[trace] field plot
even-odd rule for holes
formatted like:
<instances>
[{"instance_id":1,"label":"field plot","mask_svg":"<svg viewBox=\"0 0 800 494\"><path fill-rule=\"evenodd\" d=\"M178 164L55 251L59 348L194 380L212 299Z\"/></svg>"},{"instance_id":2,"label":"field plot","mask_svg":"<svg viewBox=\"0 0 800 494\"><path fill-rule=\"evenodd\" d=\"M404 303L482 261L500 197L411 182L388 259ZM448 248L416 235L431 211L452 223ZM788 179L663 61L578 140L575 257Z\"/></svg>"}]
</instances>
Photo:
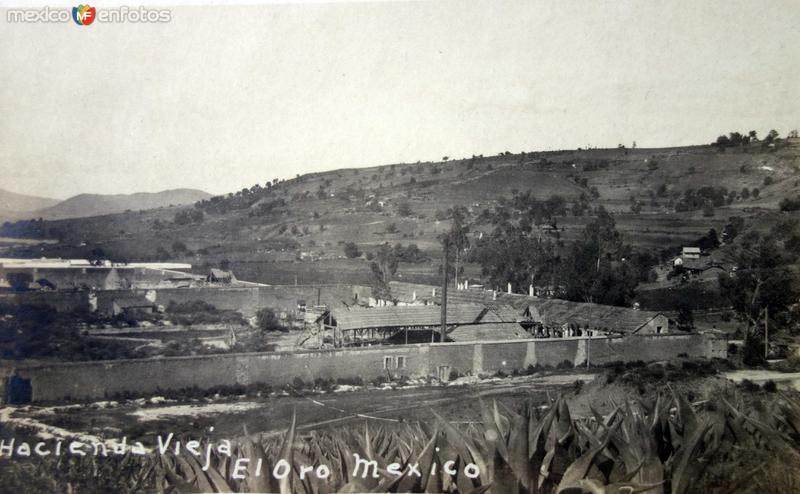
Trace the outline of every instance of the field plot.
<instances>
[{"instance_id":1,"label":"field plot","mask_svg":"<svg viewBox=\"0 0 800 494\"><path fill-rule=\"evenodd\" d=\"M433 420L432 410L454 422L480 421L480 399L496 401L513 409L520 403L530 400L536 404L545 404L548 396L572 388L576 381L589 382L595 375L576 371L552 376L525 376L509 379L490 379L470 384L442 386L408 386L397 389L370 389L342 386L340 391L306 394L302 391L281 391L262 397L212 397L190 400L169 400L159 397L119 402L100 402L88 405L73 405L46 407L4 408L3 415L8 422L44 430L58 428L74 433L109 438L126 437L148 443L156 441L157 436L170 434L225 439L256 433L268 436L282 433L290 425L292 416L296 411L298 431L308 431L332 427L339 428L366 421L381 423L395 423Z\"/></svg>"}]
</instances>

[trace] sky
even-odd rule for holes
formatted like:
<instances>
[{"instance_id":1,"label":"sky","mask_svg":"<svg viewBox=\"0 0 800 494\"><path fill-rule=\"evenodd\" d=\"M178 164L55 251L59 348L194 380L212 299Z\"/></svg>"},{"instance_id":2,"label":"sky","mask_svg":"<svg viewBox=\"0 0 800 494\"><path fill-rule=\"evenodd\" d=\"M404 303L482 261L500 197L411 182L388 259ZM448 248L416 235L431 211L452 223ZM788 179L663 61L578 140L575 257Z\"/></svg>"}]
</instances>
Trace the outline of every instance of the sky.
<instances>
[{"instance_id":1,"label":"sky","mask_svg":"<svg viewBox=\"0 0 800 494\"><path fill-rule=\"evenodd\" d=\"M75 4L56 0L48 3L0 1L0 189L62 199L80 193L127 193L188 187L217 194L314 171L490 154L637 143L639 147L703 144L729 131L787 132L800 126L800 13L795 0L754 1L560 1L266 2L182 2L164 0L156 4L171 12L169 23L11 23L7 16L8 8L70 7ZM135 0L97 4L98 9L121 4L139 6Z\"/></svg>"}]
</instances>

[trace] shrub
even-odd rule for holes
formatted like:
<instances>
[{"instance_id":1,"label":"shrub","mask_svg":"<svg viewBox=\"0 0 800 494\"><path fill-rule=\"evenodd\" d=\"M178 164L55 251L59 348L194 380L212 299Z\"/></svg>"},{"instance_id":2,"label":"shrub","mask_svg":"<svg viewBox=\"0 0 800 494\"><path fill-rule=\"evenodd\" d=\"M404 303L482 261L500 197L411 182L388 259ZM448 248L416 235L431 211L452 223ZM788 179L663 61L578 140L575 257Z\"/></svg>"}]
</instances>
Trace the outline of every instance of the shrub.
<instances>
[{"instance_id":1,"label":"shrub","mask_svg":"<svg viewBox=\"0 0 800 494\"><path fill-rule=\"evenodd\" d=\"M785 198L779 202L779 206L781 210L787 212L800 210L800 196L794 198Z\"/></svg>"},{"instance_id":2,"label":"shrub","mask_svg":"<svg viewBox=\"0 0 800 494\"><path fill-rule=\"evenodd\" d=\"M767 392L772 393L776 392L777 388L776 383L772 380L767 380L763 385L763 390Z\"/></svg>"},{"instance_id":3,"label":"shrub","mask_svg":"<svg viewBox=\"0 0 800 494\"><path fill-rule=\"evenodd\" d=\"M344 246L344 252L347 258L355 258L360 257L362 253L358 247L354 242L347 242Z\"/></svg>"},{"instance_id":4,"label":"shrub","mask_svg":"<svg viewBox=\"0 0 800 494\"><path fill-rule=\"evenodd\" d=\"M364 382L360 376L354 376L356 377L336 378L336 385L340 385L363 386Z\"/></svg>"},{"instance_id":5,"label":"shrub","mask_svg":"<svg viewBox=\"0 0 800 494\"><path fill-rule=\"evenodd\" d=\"M752 392L758 391L760 388L759 386L748 379L743 379L740 385L745 391Z\"/></svg>"},{"instance_id":6,"label":"shrub","mask_svg":"<svg viewBox=\"0 0 800 494\"><path fill-rule=\"evenodd\" d=\"M282 323L272 309L268 308L263 308L257 311L256 316L257 324L258 328L264 331L277 331L288 332L289 328Z\"/></svg>"}]
</instances>

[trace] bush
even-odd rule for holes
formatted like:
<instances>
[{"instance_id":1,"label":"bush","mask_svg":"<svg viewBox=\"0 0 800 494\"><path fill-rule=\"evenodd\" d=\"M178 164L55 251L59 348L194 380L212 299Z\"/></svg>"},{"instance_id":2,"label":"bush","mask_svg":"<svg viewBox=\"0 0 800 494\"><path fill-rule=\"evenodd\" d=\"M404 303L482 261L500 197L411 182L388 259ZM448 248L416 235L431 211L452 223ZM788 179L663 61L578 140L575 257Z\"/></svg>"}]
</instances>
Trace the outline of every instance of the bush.
<instances>
[{"instance_id":1,"label":"bush","mask_svg":"<svg viewBox=\"0 0 800 494\"><path fill-rule=\"evenodd\" d=\"M750 392L754 392L760 390L759 386L748 379L743 379L740 385L744 390Z\"/></svg>"},{"instance_id":2,"label":"bush","mask_svg":"<svg viewBox=\"0 0 800 494\"><path fill-rule=\"evenodd\" d=\"M362 253L358 247L354 242L347 242L344 246L344 252L347 258L351 258L350 259L359 257Z\"/></svg>"},{"instance_id":3,"label":"bush","mask_svg":"<svg viewBox=\"0 0 800 494\"><path fill-rule=\"evenodd\" d=\"M763 390L767 392L772 393L776 392L777 388L776 383L772 380L767 380L763 385Z\"/></svg>"},{"instance_id":4,"label":"bush","mask_svg":"<svg viewBox=\"0 0 800 494\"><path fill-rule=\"evenodd\" d=\"M361 386L363 386L364 382L360 376L354 376L356 377L336 378L336 384L338 385Z\"/></svg>"},{"instance_id":5,"label":"bush","mask_svg":"<svg viewBox=\"0 0 800 494\"><path fill-rule=\"evenodd\" d=\"M791 198L785 198L779 202L779 206L781 210L787 212L800 210L800 196L793 199Z\"/></svg>"},{"instance_id":6,"label":"bush","mask_svg":"<svg viewBox=\"0 0 800 494\"><path fill-rule=\"evenodd\" d=\"M764 347L763 340L758 336L750 334L745 337L742 353L742 362L748 366L762 366L766 363L764 356Z\"/></svg>"},{"instance_id":7,"label":"bush","mask_svg":"<svg viewBox=\"0 0 800 494\"><path fill-rule=\"evenodd\" d=\"M275 331L288 332L290 329L281 322L272 309L268 308L262 308L256 312L257 327L263 331Z\"/></svg>"}]
</instances>

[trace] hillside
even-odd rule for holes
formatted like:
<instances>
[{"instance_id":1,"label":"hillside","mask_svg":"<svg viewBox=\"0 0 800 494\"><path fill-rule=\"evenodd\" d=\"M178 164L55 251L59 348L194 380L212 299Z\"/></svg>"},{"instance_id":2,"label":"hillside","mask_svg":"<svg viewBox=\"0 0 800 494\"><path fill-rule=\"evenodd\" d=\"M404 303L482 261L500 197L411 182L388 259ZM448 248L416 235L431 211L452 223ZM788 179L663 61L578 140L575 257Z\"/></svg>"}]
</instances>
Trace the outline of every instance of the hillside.
<instances>
[{"instance_id":1,"label":"hillside","mask_svg":"<svg viewBox=\"0 0 800 494\"><path fill-rule=\"evenodd\" d=\"M191 189L174 189L153 193L143 193L108 195L96 194L81 194L43 208L19 210L15 217L22 218L40 218L52 220L70 218L77 218L101 215L120 213L130 210L136 210L193 204L194 202L208 198L210 194L199 190Z\"/></svg>"},{"instance_id":2,"label":"hillside","mask_svg":"<svg viewBox=\"0 0 800 494\"><path fill-rule=\"evenodd\" d=\"M54 199L14 193L0 188L0 217L11 217L16 216L16 213L37 210L52 207L61 201Z\"/></svg>"},{"instance_id":3,"label":"hillside","mask_svg":"<svg viewBox=\"0 0 800 494\"><path fill-rule=\"evenodd\" d=\"M190 207L167 207L138 211L145 206L118 202L97 207L107 214L114 207L132 212L72 220L13 225L2 232L5 236L30 236L59 239L61 243L37 249L36 255L89 256L100 253L111 258L136 260L181 259L200 267L230 259L241 278L266 282L369 281L369 267L364 259L344 259L344 243L353 241L362 252L374 252L381 243L416 244L431 261L401 265L398 278L428 282L434 281L440 250L437 236L449 229L447 209L459 205L467 208L471 232L476 238L493 230L498 210L519 217L512 203L544 201L557 194L564 203L551 218L537 220L534 233L566 242L579 236L599 205L611 212L624 239L636 248L662 256L698 239L713 227L719 232L733 215L757 226L780 214L777 206L782 199L795 196L800 188L800 142L782 139L775 147L745 146L721 150L714 146L656 149L598 149L511 154L427 163L401 164L309 174L277 183L258 184L229 195L212 198ZM147 202L149 209L177 201ZM479 275L478 266L468 266L467 274ZM65 216L78 211L58 205ZM16 253L32 255L31 250Z\"/></svg>"}]
</instances>

